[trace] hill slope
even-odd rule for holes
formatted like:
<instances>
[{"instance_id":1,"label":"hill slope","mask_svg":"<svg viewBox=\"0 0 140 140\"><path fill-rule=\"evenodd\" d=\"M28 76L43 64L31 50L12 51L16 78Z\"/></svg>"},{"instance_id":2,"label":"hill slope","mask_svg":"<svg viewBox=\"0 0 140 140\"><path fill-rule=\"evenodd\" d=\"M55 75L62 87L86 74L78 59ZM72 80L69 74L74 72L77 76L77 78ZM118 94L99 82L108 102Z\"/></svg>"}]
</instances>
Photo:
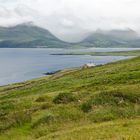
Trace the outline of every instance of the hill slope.
<instances>
[{"instance_id":1,"label":"hill slope","mask_svg":"<svg viewBox=\"0 0 140 140\"><path fill-rule=\"evenodd\" d=\"M16 140L20 139L24 140L31 139L47 139L66 140L70 139L75 140L96 139L113 139L117 140L124 139L132 139L139 140L140 134L140 125L139 127L140 119L140 57L117 62L91 68L79 68L61 71L53 75L18 84L0 87L0 139L3 140L11 139Z\"/></svg>"},{"instance_id":2,"label":"hill slope","mask_svg":"<svg viewBox=\"0 0 140 140\"><path fill-rule=\"evenodd\" d=\"M0 27L0 48L17 48L24 47L22 48L35 47L53 47L57 48L69 47L70 45L70 44L60 40L53 35L47 30L36 26L32 24L22 24L13 27L3 28L5 27Z\"/></svg>"},{"instance_id":3,"label":"hill slope","mask_svg":"<svg viewBox=\"0 0 140 140\"><path fill-rule=\"evenodd\" d=\"M105 47L103 48L108 47L140 47L140 38L138 34L134 31L129 29L130 30L118 30L104 31L100 30L95 32L96 33L93 33L83 40L80 44L80 45L88 47Z\"/></svg>"}]
</instances>

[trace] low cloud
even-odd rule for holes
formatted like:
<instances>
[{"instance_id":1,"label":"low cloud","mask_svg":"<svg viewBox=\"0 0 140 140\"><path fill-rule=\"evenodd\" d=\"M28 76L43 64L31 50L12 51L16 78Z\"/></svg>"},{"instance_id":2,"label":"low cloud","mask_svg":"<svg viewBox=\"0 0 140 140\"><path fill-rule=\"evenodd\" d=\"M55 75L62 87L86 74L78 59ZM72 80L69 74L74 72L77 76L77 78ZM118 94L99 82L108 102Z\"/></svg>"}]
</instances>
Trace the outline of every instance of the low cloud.
<instances>
[{"instance_id":1,"label":"low cloud","mask_svg":"<svg viewBox=\"0 0 140 140\"><path fill-rule=\"evenodd\" d=\"M107 30L114 29L122 29L131 28L137 31L140 31L140 1L138 0L82 0L0 0L0 26L9 26L25 22L32 21L37 25L45 28L51 31L57 36L62 39L71 41L72 40L76 40L80 39L89 32L94 31L98 29L103 29Z\"/></svg>"}]
</instances>

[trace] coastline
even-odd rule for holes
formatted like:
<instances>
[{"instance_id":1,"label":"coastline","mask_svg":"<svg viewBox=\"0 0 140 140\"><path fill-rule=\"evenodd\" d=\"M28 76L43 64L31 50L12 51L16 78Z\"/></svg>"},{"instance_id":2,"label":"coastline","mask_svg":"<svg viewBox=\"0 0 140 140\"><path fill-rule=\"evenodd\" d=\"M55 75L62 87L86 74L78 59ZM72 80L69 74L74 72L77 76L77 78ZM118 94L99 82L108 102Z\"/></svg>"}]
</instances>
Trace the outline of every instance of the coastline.
<instances>
[{"instance_id":1,"label":"coastline","mask_svg":"<svg viewBox=\"0 0 140 140\"><path fill-rule=\"evenodd\" d=\"M77 67L72 67L60 69L55 71L56 70L48 72L40 74L42 75L34 78L33 78L25 80L19 81L20 82L15 82L8 84L0 85L0 90L1 92L1 88L6 87L10 87L16 85L14 86L18 85L18 86L26 83L30 83L30 82L42 79L44 79L45 76L47 80L49 77L53 77L54 75L54 77L58 75L62 76L64 73L68 73L72 71L78 70L82 68L86 65L86 63L82 65ZM118 62L124 60L126 59L124 59L120 60L116 60L118 61L109 62L104 64L98 64L94 67L97 67L108 64ZM127 58L125 58L127 59L132 58L137 56L131 56ZM57 55L59 54L55 54L53 55ZM82 55L84 54L80 54L78 55ZM66 54L61 54L64 55Z\"/></svg>"},{"instance_id":2,"label":"coastline","mask_svg":"<svg viewBox=\"0 0 140 140\"><path fill-rule=\"evenodd\" d=\"M98 56L140 56L140 50L135 50L131 51L118 51L104 52L77 52L63 53L57 53L59 54L56 53L50 55L83 55Z\"/></svg>"}]
</instances>

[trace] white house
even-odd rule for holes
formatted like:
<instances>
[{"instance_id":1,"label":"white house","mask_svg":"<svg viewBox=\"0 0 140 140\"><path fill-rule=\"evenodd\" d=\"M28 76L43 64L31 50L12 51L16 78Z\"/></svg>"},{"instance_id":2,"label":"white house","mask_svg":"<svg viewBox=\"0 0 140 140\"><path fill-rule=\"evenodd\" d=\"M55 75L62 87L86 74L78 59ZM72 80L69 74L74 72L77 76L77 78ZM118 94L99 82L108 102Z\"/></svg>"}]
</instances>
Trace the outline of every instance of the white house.
<instances>
[{"instance_id":1,"label":"white house","mask_svg":"<svg viewBox=\"0 0 140 140\"><path fill-rule=\"evenodd\" d=\"M95 67L97 65L94 63L88 63L83 66L85 68Z\"/></svg>"}]
</instances>

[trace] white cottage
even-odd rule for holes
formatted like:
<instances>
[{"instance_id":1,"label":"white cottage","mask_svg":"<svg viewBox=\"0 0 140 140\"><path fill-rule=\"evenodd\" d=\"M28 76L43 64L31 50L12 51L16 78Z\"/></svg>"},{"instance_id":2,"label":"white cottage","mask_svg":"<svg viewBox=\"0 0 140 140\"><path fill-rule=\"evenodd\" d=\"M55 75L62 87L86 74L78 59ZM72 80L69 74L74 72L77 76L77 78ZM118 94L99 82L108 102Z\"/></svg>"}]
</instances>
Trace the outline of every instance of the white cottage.
<instances>
[{"instance_id":1,"label":"white cottage","mask_svg":"<svg viewBox=\"0 0 140 140\"><path fill-rule=\"evenodd\" d=\"M97 65L94 63L88 63L83 66L85 68L95 67Z\"/></svg>"}]
</instances>

